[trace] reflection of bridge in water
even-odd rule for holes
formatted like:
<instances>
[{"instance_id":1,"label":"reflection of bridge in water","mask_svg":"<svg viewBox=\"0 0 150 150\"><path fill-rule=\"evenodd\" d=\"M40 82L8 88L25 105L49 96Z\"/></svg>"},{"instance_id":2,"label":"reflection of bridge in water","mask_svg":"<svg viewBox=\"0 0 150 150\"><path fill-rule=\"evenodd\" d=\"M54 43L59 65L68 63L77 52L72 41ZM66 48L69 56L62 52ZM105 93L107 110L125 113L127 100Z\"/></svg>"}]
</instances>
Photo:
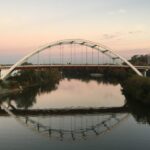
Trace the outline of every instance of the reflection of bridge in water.
<instances>
[{"instance_id":1,"label":"reflection of bridge in water","mask_svg":"<svg viewBox=\"0 0 150 150\"><path fill-rule=\"evenodd\" d=\"M20 123L25 126L40 134L49 138L61 140L69 139L76 140L86 139L95 136L99 136L104 134L110 131L114 128L118 126L121 122L128 118L128 114L124 112L125 107L116 108L94 109L90 112L85 109L74 109L73 113L72 110L61 109L49 110L49 113L46 113L46 110L25 110L27 111L21 110L10 110L4 105L2 105L2 107L8 114L14 118ZM45 113L40 113L38 112L42 111Z\"/></svg>"}]
</instances>

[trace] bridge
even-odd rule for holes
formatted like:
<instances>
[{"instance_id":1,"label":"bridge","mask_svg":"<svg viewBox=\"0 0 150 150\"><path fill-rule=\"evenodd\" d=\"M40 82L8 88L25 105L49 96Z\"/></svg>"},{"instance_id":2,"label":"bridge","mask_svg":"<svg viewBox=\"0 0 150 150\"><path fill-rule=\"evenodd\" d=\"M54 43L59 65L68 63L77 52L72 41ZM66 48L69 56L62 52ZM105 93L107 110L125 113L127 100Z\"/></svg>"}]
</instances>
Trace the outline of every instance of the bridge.
<instances>
[{"instance_id":1,"label":"bridge","mask_svg":"<svg viewBox=\"0 0 150 150\"><path fill-rule=\"evenodd\" d=\"M85 40L79 39L68 39L70 40L65 40L53 42L37 49L32 52L21 59L13 65L11 66L1 66L1 69L9 69L6 73L1 76L1 80L5 80L6 79L11 75L14 70L23 69L28 69L47 68L99 68L125 68L130 69L140 76L144 76L143 75L140 71L142 70L146 71L150 69L150 67L148 66L134 66L127 60L123 57L116 53L111 49L101 44Z\"/></svg>"},{"instance_id":2,"label":"bridge","mask_svg":"<svg viewBox=\"0 0 150 150\"><path fill-rule=\"evenodd\" d=\"M111 130L118 125L127 118L131 110L126 105L121 107L107 108L84 109L80 108L76 109L45 109L28 110L18 109L14 109L15 107L10 108L5 104L1 104L0 115L9 115L14 118L20 123L25 126L37 132L50 138L54 135L62 140L66 137L68 137L75 141L79 137L85 139L88 135L91 136L91 133L95 135L101 135ZM85 40L77 39L67 40L57 41L46 45L35 50L21 59L12 66L1 66L0 70L7 69L9 70L1 76L1 80L5 80L12 74L14 70L39 69L43 69L56 68L61 69L63 68L68 69L87 68L91 68L100 69L98 68L112 69L119 68L130 69L138 75L143 77L143 74L139 71L148 70L150 69L150 66L134 66L127 60L123 57L117 54L111 49L101 44ZM49 123L47 125L48 119Z\"/></svg>"},{"instance_id":3,"label":"bridge","mask_svg":"<svg viewBox=\"0 0 150 150\"><path fill-rule=\"evenodd\" d=\"M26 70L30 69L28 70L33 69L48 68L59 68L57 69L62 68L121 68L130 69L130 66L126 65L110 65L112 64L108 65L109 64L104 65L100 64L99 65L85 64L77 64L79 65L73 64L75 65L69 64L49 64L51 65L47 64L44 65L40 64L42 65L37 64L39 65L26 65L18 66L13 70L23 70L28 69ZM137 69L141 71L150 70L150 66L133 66ZM6 66L0 66L0 70L6 69L7 70L11 68L13 66L9 65L4 65Z\"/></svg>"}]
</instances>

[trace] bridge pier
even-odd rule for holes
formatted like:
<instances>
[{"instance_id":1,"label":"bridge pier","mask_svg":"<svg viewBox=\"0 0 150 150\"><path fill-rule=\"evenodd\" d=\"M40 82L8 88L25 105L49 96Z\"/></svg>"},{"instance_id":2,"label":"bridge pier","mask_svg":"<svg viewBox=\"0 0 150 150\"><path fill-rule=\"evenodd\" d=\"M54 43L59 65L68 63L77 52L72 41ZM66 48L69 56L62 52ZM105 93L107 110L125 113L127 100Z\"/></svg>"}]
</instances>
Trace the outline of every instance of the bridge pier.
<instances>
[{"instance_id":1,"label":"bridge pier","mask_svg":"<svg viewBox=\"0 0 150 150\"><path fill-rule=\"evenodd\" d=\"M149 70L150 69L146 69L145 71L144 69L144 77L147 77L147 73Z\"/></svg>"}]
</instances>

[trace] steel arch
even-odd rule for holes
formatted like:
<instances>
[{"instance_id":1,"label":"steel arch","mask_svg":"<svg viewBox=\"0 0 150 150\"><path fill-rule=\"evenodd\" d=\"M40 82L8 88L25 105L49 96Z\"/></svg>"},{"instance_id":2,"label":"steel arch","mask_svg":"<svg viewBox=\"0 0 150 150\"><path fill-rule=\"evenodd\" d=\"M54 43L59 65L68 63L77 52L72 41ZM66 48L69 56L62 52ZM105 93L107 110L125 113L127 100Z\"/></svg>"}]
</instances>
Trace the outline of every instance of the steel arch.
<instances>
[{"instance_id":1,"label":"steel arch","mask_svg":"<svg viewBox=\"0 0 150 150\"><path fill-rule=\"evenodd\" d=\"M137 69L127 60L123 57L118 54L117 54L111 49L105 46L98 43L92 42L87 40L79 39L65 39L67 40L62 40L50 43L46 45L35 50L24 57L14 64L8 71L8 72L1 77L1 80L5 80L11 73L14 69L22 64L27 60L38 53L39 53L47 49L48 48L49 48L60 45L73 44L83 45L94 49L98 51L99 51L105 55L106 55L113 59L119 59L128 65L137 75L142 76L143 76L141 72Z\"/></svg>"}]
</instances>

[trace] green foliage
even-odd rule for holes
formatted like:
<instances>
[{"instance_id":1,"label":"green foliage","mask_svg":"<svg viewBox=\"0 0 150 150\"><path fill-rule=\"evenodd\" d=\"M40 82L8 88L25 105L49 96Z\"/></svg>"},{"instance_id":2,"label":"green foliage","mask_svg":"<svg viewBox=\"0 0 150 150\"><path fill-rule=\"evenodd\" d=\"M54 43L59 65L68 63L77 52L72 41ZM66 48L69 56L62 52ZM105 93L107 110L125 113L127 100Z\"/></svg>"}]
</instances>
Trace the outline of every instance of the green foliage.
<instances>
[{"instance_id":1,"label":"green foliage","mask_svg":"<svg viewBox=\"0 0 150 150\"><path fill-rule=\"evenodd\" d=\"M145 104L150 104L150 78L142 77L138 76L134 76L128 79L122 84L123 88L123 93L125 96L128 102L129 101L134 101L139 102Z\"/></svg>"},{"instance_id":2,"label":"green foliage","mask_svg":"<svg viewBox=\"0 0 150 150\"><path fill-rule=\"evenodd\" d=\"M113 70L115 69L108 69L104 70L104 72L103 73L105 78L108 79L112 79L110 80L115 79L119 82L119 83L125 80L131 76L132 74L132 72L130 71L124 70L126 69L119 69L121 68L117 69Z\"/></svg>"},{"instance_id":3,"label":"green foliage","mask_svg":"<svg viewBox=\"0 0 150 150\"><path fill-rule=\"evenodd\" d=\"M28 62L24 62L22 65L22 66L29 65L33 65L33 64Z\"/></svg>"},{"instance_id":4,"label":"green foliage","mask_svg":"<svg viewBox=\"0 0 150 150\"><path fill-rule=\"evenodd\" d=\"M149 55L134 55L129 61L134 65L141 65L139 66L149 65L149 61L150 57Z\"/></svg>"},{"instance_id":5,"label":"green foliage","mask_svg":"<svg viewBox=\"0 0 150 150\"><path fill-rule=\"evenodd\" d=\"M61 77L61 76L60 72L56 69L52 69L46 70L42 69L44 70L20 70L17 74L16 76L12 77L9 78L10 83L14 82L14 81L18 83L19 85L23 86L27 86L35 84L40 84L44 82L58 83Z\"/></svg>"},{"instance_id":6,"label":"green foliage","mask_svg":"<svg viewBox=\"0 0 150 150\"><path fill-rule=\"evenodd\" d=\"M11 91L16 89L16 90L20 91L19 88L23 89L22 92L16 92L9 94L8 93L5 97L7 101L9 98L9 105L11 105L12 107L11 101L13 100L16 104L17 108L22 108L27 109L33 105L35 102L36 104L36 95L38 94L50 92L56 89L59 82L61 78L61 73L56 69L52 69L46 70L48 69L44 69L40 70L22 70L13 77L10 77L6 82L2 82L1 85L2 90L7 89L7 91ZM1 100L2 101L4 98Z\"/></svg>"}]
</instances>

